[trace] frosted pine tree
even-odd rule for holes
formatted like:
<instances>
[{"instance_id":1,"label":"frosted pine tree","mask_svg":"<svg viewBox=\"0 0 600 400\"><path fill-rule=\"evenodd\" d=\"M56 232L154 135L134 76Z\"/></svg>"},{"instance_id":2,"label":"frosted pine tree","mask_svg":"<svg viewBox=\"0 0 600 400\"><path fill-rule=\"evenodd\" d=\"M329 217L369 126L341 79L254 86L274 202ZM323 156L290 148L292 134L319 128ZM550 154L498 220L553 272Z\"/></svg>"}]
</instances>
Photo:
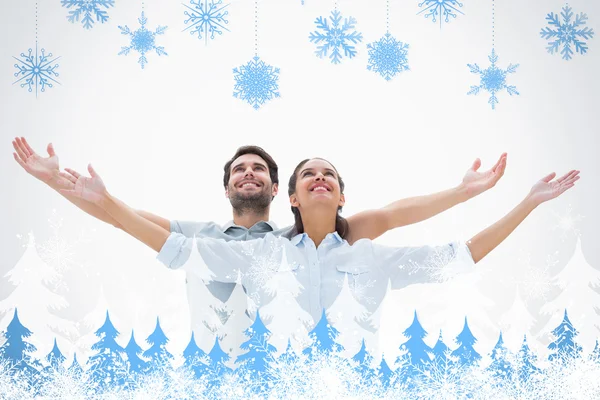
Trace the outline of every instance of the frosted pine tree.
<instances>
[{"instance_id":1,"label":"frosted pine tree","mask_svg":"<svg viewBox=\"0 0 600 400\"><path fill-rule=\"evenodd\" d=\"M350 274L345 273L343 279L338 283L342 289L331 306L327 310L328 319L330 323L340 334L336 341L344 347L344 351L340 354L344 357L350 358L360 350L361 343L365 336L365 330L361 325L369 316L367 308L358 302L354 296L349 281L355 279L355 277L349 277Z\"/></svg>"},{"instance_id":2,"label":"frosted pine tree","mask_svg":"<svg viewBox=\"0 0 600 400\"><path fill-rule=\"evenodd\" d=\"M502 333L501 331L498 340L491 353L491 358L492 362L488 368L492 375L498 382L502 383L511 379L514 372L513 366L510 364L511 352L505 346Z\"/></svg>"},{"instance_id":3,"label":"frosted pine tree","mask_svg":"<svg viewBox=\"0 0 600 400\"><path fill-rule=\"evenodd\" d=\"M267 327L271 333L270 343L277 349L280 355L285 350L289 339L293 338L295 342L306 342L308 338L306 326L314 326L314 321L310 314L300 306L296 299L300 292L305 290L297 279L291 265L288 263L284 247L280 267L265 284L265 291L274 298L260 309L260 314Z\"/></svg>"},{"instance_id":4,"label":"frosted pine tree","mask_svg":"<svg viewBox=\"0 0 600 400\"><path fill-rule=\"evenodd\" d=\"M248 339L244 333L254 322L248 315L246 308L248 304L248 298L242 285L238 283L235 287L230 297L223 305L220 309L214 307L213 314L216 316L215 312L219 313L223 318L216 323L219 324L224 323L220 326L214 325L218 328L208 334L207 337L203 338L202 343L206 343L210 339L210 345L202 348L210 349L214 342L215 334L220 338L220 345L228 354L230 358L227 364L230 368L234 369L238 366L234 363L238 356L245 352L239 346Z\"/></svg>"},{"instance_id":5,"label":"frosted pine tree","mask_svg":"<svg viewBox=\"0 0 600 400\"><path fill-rule=\"evenodd\" d=\"M512 306L507 312L502 315L499 324L502 331L502 336L507 348L514 352L520 348L523 335L529 333L536 322L534 317L526 307L526 305L522 298L520 286L517 286L517 288Z\"/></svg>"},{"instance_id":6,"label":"frosted pine tree","mask_svg":"<svg viewBox=\"0 0 600 400\"><path fill-rule=\"evenodd\" d=\"M55 278L56 272L42 260L36 248L34 235L30 232L28 236L28 242L24 253L16 264L5 276L14 287L10 294L0 302L0 315L5 314L0 321L0 331L5 330L13 316L13 312L18 306L20 318L33 334L30 339L31 343L36 347L35 358L42 359L52 348L53 339L56 337L59 344L64 348L68 347L68 336L76 331L73 322L58 316L55 312L67 308L68 304L65 298L51 291L48 286Z\"/></svg>"},{"instance_id":7,"label":"frosted pine tree","mask_svg":"<svg viewBox=\"0 0 600 400\"><path fill-rule=\"evenodd\" d=\"M562 321L564 309L567 310L569 320L579 331L578 341L586 354L593 350L596 338L600 335L600 317L598 313L600 307L600 271L591 266L586 260L582 252L580 236L578 237L574 254L567 264L555 278L556 282L562 291L555 299L545 304L539 311L544 315L552 315L541 333L548 333Z\"/></svg>"},{"instance_id":8,"label":"frosted pine tree","mask_svg":"<svg viewBox=\"0 0 600 400\"><path fill-rule=\"evenodd\" d=\"M105 322L107 314L111 309L104 293L104 287L100 285L98 296L95 307L87 313L76 325L77 334L70 336L70 345L67 357L69 360L76 352L81 363L85 365L89 357L96 352L92 350L92 345L97 342L98 338L95 332ZM110 319L115 325L120 327L124 325L117 315L112 312Z\"/></svg>"},{"instance_id":9,"label":"frosted pine tree","mask_svg":"<svg viewBox=\"0 0 600 400\"><path fill-rule=\"evenodd\" d=\"M248 323L235 327L231 326L231 333L234 337L239 330L238 336L243 336L242 331L248 327L251 322L247 317L243 319L246 308L246 296L241 285L236 285L233 293L225 303L214 296L208 288L215 276L203 261L197 249L196 238L194 238L191 252L189 258L182 267L185 272L187 284L187 305L191 321L191 330L194 334L196 343L201 349L208 350L213 346L215 335L219 335L222 340L230 333L223 325L228 322L232 324L229 320L234 314L232 307L236 309L235 316ZM229 343L222 344L226 347L237 348L241 342L241 338L235 346Z\"/></svg>"}]
</instances>

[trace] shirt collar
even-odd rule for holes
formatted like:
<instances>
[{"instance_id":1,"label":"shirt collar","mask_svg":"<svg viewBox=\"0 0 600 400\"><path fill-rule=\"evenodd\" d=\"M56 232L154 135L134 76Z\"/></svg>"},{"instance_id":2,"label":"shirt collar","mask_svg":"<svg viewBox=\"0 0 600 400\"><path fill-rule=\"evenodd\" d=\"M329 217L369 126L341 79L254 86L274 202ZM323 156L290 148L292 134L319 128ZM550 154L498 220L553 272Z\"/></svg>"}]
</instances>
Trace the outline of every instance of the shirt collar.
<instances>
[{"instance_id":1,"label":"shirt collar","mask_svg":"<svg viewBox=\"0 0 600 400\"><path fill-rule=\"evenodd\" d=\"M300 242L304 242L309 239L308 235L305 233L300 233L302 234L297 234L297 235L290 239L292 245L297 246ZM339 234L335 231L326 235L324 241L333 241L338 243L342 243L344 241Z\"/></svg>"},{"instance_id":2,"label":"shirt collar","mask_svg":"<svg viewBox=\"0 0 600 400\"><path fill-rule=\"evenodd\" d=\"M249 229L242 226L236 225L233 220L229 220L226 224L222 226L222 232L226 232L229 228L234 227L246 229ZM261 224L266 224L273 231L277 230L277 227L274 222L270 221L260 221L253 225L253 227L258 225Z\"/></svg>"}]
</instances>

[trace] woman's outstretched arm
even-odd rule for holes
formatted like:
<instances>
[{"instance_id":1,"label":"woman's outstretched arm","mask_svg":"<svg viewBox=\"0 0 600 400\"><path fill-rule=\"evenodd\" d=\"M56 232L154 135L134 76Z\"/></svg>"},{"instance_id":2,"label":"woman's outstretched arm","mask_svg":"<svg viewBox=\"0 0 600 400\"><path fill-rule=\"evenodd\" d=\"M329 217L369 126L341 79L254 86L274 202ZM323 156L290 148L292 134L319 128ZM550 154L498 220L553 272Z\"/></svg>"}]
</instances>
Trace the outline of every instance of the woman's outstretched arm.
<instances>
[{"instance_id":1,"label":"woman's outstretched arm","mask_svg":"<svg viewBox=\"0 0 600 400\"><path fill-rule=\"evenodd\" d=\"M512 210L508 214L498 221L473 237L467 243L475 263L479 261L506 239L527 216L538 206L544 202L553 199L557 197L573 186L575 182L580 178L579 173L581 171L573 170L556 180L552 181L556 174L552 173L543 178L534 185L528 195Z\"/></svg>"}]
</instances>

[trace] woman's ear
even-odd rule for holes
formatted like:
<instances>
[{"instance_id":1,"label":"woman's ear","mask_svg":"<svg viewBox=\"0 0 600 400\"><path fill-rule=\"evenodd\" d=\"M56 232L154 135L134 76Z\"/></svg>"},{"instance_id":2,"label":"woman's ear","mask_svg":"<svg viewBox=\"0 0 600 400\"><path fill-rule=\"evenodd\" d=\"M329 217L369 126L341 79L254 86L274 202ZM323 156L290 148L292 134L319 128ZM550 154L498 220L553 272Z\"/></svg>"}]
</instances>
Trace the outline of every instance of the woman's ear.
<instances>
[{"instance_id":1,"label":"woman's ear","mask_svg":"<svg viewBox=\"0 0 600 400\"><path fill-rule=\"evenodd\" d=\"M343 194L340 196L340 200L338 204L338 205L343 207L345 204L345 196Z\"/></svg>"},{"instance_id":2,"label":"woman's ear","mask_svg":"<svg viewBox=\"0 0 600 400\"><path fill-rule=\"evenodd\" d=\"M290 205L294 207L298 207L299 205L297 198L295 194L292 194L289 199L290 199Z\"/></svg>"}]
</instances>

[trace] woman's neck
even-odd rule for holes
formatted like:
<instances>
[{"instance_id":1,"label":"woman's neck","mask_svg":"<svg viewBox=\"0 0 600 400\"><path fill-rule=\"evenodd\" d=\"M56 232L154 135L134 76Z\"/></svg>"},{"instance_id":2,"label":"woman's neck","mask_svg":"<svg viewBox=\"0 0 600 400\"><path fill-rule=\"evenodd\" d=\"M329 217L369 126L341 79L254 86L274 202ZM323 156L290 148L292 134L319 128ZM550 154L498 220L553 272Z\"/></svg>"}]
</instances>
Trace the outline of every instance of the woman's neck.
<instances>
[{"instance_id":1,"label":"woman's neck","mask_svg":"<svg viewBox=\"0 0 600 400\"><path fill-rule=\"evenodd\" d=\"M302 215L304 231L311 239L318 248L320 244L329 233L335 232L336 219L331 217L331 213L329 212L325 214L319 212L315 212L307 215Z\"/></svg>"}]
</instances>

